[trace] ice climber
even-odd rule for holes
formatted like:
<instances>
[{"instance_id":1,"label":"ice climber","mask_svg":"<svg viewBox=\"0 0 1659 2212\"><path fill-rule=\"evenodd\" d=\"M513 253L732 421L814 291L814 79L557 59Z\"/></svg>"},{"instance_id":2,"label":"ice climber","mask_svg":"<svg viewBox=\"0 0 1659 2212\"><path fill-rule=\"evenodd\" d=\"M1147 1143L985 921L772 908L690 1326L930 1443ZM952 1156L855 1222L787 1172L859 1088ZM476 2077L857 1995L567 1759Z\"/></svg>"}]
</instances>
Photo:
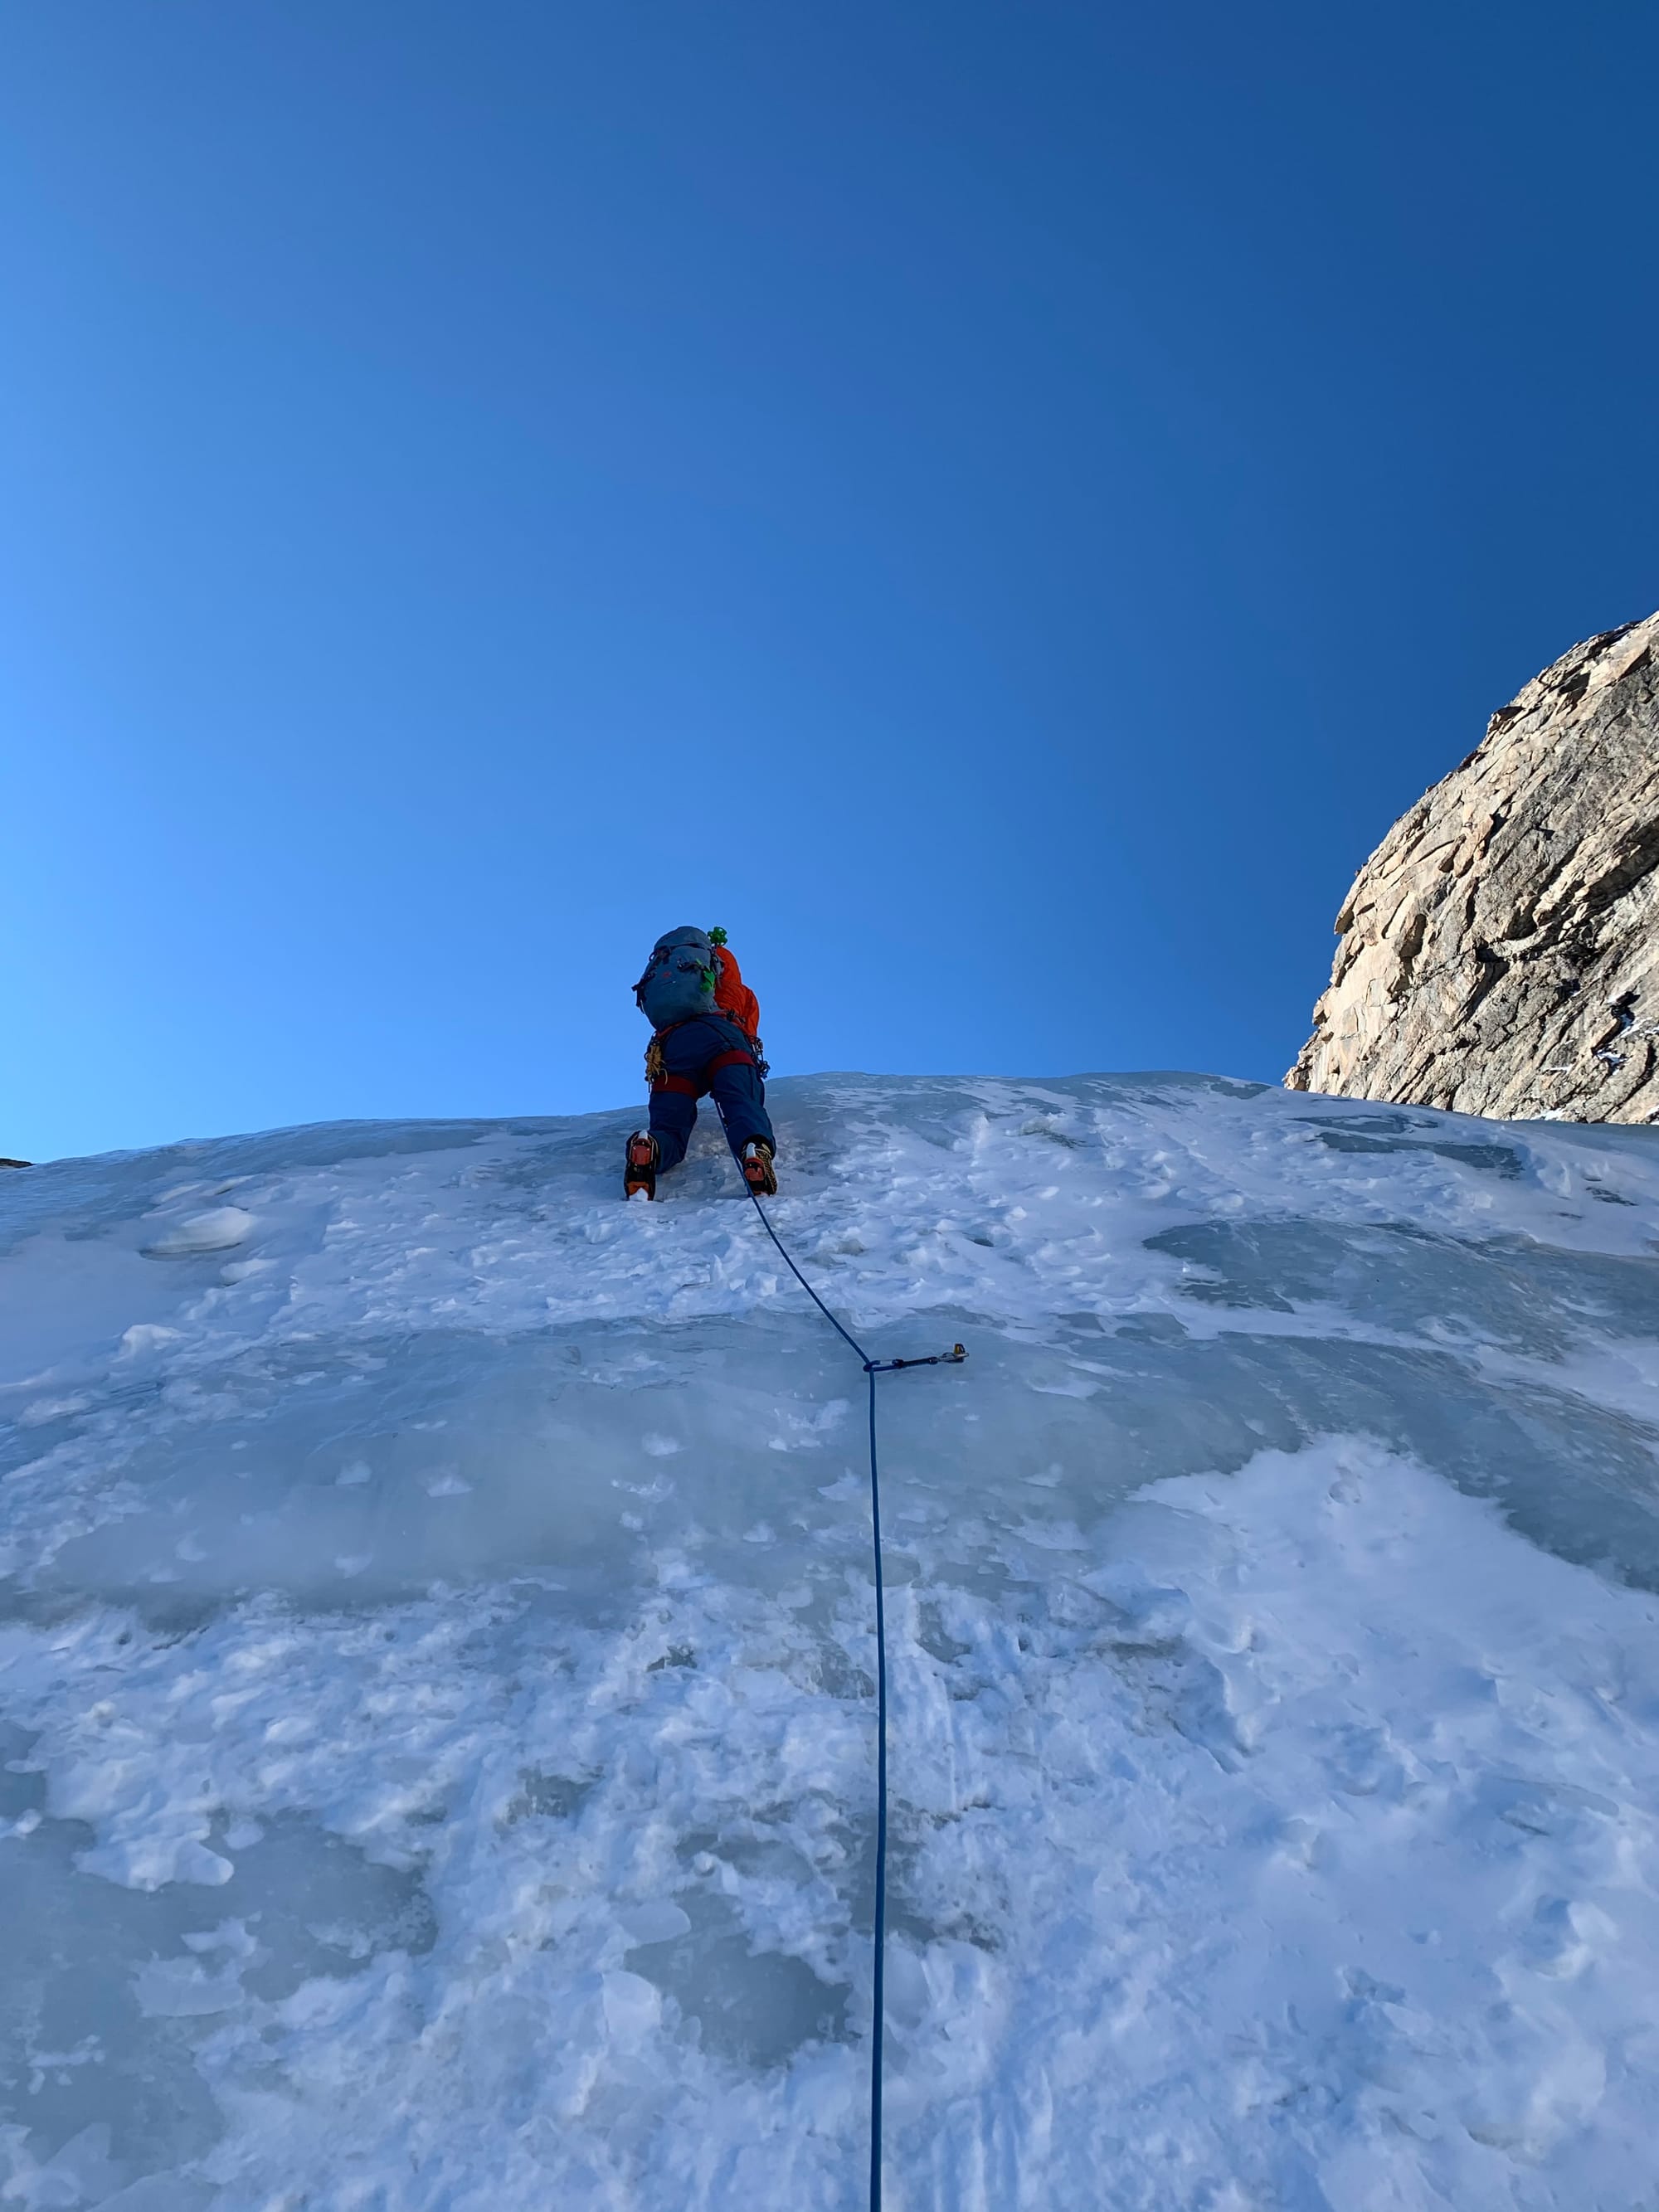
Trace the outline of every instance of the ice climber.
<instances>
[{"instance_id":1,"label":"ice climber","mask_svg":"<svg viewBox=\"0 0 1659 2212\"><path fill-rule=\"evenodd\" d=\"M645 1057L650 1094L649 1127L631 1134L626 1146L624 1187L629 1198L640 1190L654 1199L657 1174L683 1161L702 1096L712 1096L746 1182L756 1193L775 1193L774 1131L764 1105L765 1063L758 1036L759 1008L754 994L744 986L722 928L708 932L687 926L660 937L635 989L636 1002L653 1028Z\"/></svg>"}]
</instances>

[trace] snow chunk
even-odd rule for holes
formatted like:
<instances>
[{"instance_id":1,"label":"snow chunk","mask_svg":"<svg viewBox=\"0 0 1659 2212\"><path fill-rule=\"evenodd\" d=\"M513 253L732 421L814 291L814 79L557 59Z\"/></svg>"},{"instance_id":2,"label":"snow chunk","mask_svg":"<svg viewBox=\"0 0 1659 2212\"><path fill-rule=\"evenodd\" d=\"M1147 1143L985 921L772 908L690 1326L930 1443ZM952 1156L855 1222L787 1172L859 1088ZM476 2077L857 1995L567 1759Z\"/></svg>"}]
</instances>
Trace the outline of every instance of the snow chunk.
<instances>
[{"instance_id":1,"label":"snow chunk","mask_svg":"<svg viewBox=\"0 0 1659 2212\"><path fill-rule=\"evenodd\" d=\"M239 1206L227 1206L185 1217L142 1248L147 1256L156 1258L191 1257L232 1249L244 1243L256 1227L254 1217Z\"/></svg>"}]
</instances>

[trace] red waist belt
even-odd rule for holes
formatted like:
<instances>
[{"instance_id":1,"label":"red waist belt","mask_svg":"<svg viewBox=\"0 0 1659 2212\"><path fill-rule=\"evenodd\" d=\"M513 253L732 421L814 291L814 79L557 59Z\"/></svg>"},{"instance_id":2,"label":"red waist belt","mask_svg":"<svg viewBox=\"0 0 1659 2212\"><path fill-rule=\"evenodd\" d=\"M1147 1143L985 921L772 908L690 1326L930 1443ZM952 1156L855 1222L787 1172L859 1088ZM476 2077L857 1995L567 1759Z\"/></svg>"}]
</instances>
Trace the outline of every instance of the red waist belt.
<instances>
[{"instance_id":1,"label":"red waist belt","mask_svg":"<svg viewBox=\"0 0 1659 2212\"><path fill-rule=\"evenodd\" d=\"M651 1085L653 1091L670 1091L699 1099L709 1091L712 1074L726 1066L739 1064L756 1065L753 1054L744 1048L732 1048L714 1056L706 1063L697 1079L667 1073Z\"/></svg>"}]
</instances>

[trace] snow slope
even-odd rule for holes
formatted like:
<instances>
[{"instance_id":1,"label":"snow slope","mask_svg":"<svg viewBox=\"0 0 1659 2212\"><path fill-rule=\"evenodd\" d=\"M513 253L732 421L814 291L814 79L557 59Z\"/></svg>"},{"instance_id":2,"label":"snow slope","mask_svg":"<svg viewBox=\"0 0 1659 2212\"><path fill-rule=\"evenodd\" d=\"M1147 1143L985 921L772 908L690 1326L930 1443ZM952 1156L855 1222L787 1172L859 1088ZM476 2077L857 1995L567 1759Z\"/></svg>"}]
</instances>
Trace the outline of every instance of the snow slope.
<instances>
[{"instance_id":1,"label":"snow slope","mask_svg":"<svg viewBox=\"0 0 1659 2212\"><path fill-rule=\"evenodd\" d=\"M845 2212L862 2202L873 1736L860 1373L780 1265L709 1133L656 1207L614 1197L622 1113L552 1122L331 1126L50 1166L0 1180L0 1389L6 1510L0 1616L0 2204L153 2212L696 2212L738 2204ZM892 2212L1319 2212L1653 2206L1659 2066L1659 1133L1480 1123L1176 1075L1033 1082L830 1078L776 1085L785 1184L775 1218L822 1290L884 1356L968 1342L971 1361L882 1383L894 1674L888 2199Z\"/></svg>"}]
</instances>

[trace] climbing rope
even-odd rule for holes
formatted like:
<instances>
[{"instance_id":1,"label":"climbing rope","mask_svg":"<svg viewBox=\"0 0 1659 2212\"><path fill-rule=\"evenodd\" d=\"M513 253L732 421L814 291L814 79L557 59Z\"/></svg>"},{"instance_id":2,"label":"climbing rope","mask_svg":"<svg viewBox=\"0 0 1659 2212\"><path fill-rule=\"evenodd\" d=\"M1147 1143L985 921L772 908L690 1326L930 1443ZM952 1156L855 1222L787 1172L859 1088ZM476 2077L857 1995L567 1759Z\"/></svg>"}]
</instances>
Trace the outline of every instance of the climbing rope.
<instances>
[{"instance_id":1,"label":"climbing rope","mask_svg":"<svg viewBox=\"0 0 1659 2212\"><path fill-rule=\"evenodd\" d=\"M880 2212L888 1788L887 1669L877 1423L877 1376L911 1367L961 1363L968 1355L959 1342L949 1352L910 1359L874 1360L836 1317L799 1269L776 1232L757 1191L745 1185L767 1232L791 1273L860 1363L867 1379L871 1509L877 1652L877 1808L871 2082L870 2212Z\"/></svg>"}]
</instances>

